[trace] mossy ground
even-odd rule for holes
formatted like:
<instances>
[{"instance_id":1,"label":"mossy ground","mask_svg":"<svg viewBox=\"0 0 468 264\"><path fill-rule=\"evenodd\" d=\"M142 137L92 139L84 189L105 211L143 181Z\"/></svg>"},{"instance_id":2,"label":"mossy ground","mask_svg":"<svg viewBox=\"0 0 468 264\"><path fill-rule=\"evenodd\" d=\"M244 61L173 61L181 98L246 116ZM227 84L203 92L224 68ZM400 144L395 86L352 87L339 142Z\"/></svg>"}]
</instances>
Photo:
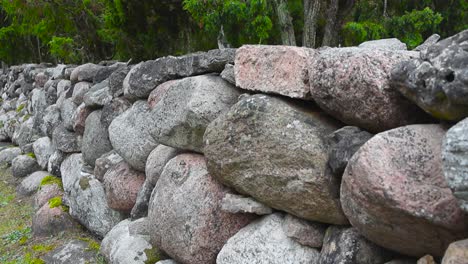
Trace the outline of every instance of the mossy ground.
<instances>
[{"instance_id":1,"label":"mossy ground","mask_svg":"<svg viewBox=\"0 0 468 264\"><path fill-rule=\"evenodd\" d=\"M0 171L0 263L5 264L39 264L44 263L40 258L48 252L74 239L80 239L88 242L90 246L90 250L94 250L98 251L100 242L84 230L75 232L71 232L54 237L38 238L33 238L31 227L34 210L32 204L32 198L22 198L16 197L15 188L19 182L11 174L11 170L1 166Z\"/></svg>"}]
</instances>

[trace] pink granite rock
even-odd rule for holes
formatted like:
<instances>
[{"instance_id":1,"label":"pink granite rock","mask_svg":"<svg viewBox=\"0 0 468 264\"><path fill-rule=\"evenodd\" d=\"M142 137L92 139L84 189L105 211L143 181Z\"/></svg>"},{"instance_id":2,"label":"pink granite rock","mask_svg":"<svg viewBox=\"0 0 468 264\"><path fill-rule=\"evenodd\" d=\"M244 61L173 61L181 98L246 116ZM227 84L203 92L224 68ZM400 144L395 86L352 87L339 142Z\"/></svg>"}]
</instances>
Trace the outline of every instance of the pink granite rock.
<instances>
[{"instance_id":1,"label":"pink granite rock","mask_svg":"<svg viewBox=\"0 0 468 264\"><path fill-rule=\"evenodd\" d=\"M153 243L170 256L181 263L201 264L206 263L215 263L216 256L228 239L256 217L252 215L228 213L221 210L221 202L225 194L229 193L228 189L211 177L207 171L205 158L201 155L195 154L181 154L169 161L165 167L156 186L151 199L148 213L150 235Z\"/></svg>"},{"instance_id":2,"label":"pink granite rock","mask_svg":"<svg viewBox=\"0 0 468 264\"><path fill-rule=\"evenodd\" d=\"M311 96L320 107L334 117L349 125L353 125L374 132L379 132L398 127L415 123L420 123L429 119L428 115L422 110L404 97L395 89L390 86L389 76L392 68L401 61L413 58L413 53L406 51L389 51L374 49L348 48L330 48L321 50L318 55L310 59L309 71L310 89Z\"/></svg>"},{"instance_id":3,"label":"pink granite rock","mask_svg":"<svg viewBox=\"0 0 468 264\"><path fill-rule=\"evenodd\" d=\"M72 118L73 122L73 127L74 131L83 136L85 128L85 123L88 116L92 113L93 109L89 107L85 106L85 104L84 103L79 106L78 107L75 111Z\"/></svg>"},{"instance_id":4,"label":"pink granite rock","mask_svg":"<svg viewBox=\"0 0 468 264\"><path fill-rule=\"evenodd\" d=\"M350 160L343 176L341 191L341 201L343 209L351 223L355 227L368 239L386 248L408 255L420 257L425 254L430 254L436 256L442 256L450 242L467 236L467 219L458 205L443 176L441 160L441 146L445 131L440 125L412 125L395 129L378 134L361 147L359 151Z\"/></svg>"},{"instance_id":5,"label":"pink granite rock","mask_svg":"<svg viewBox=\"0 0 468 264\"><path fill-rule=\"evenodd\" d=\"M234 68L236 85L243 89L262 92L279 94L295 98L305 99L310 97L309 87L308 64L308 60L316 56L317 52L315 50L301 47L283 46L249 45L244 45L236 51L235 64Z\"/></svg>"},{"instance_id":6,"label":"pink granite rock","mask_svg":"<svg viewBox=\"0 0 468 264\"><path fill-rule=\"evenodd\" d=\"M122 161L110 168L104 175L104 187L106 194L108 206L115 210L128 212L133 208L139 191L144 182L145 178L144 173L132 169L126 162Z\"/></svg>"},{"instance_id":7,"label":"pink granite rock","mask_svg":"<svg viewBox=\"0 0 468 264\"><path fill-rule=\"evenodd\" d=\"M73 220L71 216L60 206L52 208L47 202L37 211L33 218L32 224L32 228L34 236L43 237L47 236L56 235L62 232L67 232L74 229L78 227L77 223Z\"/></svg>"},{"instance_id":8,"label":"pink granite rock","mask_svg":"<svg viewBox=\"0 0 468 264\"><path fill-rule=\"evenodd\" d=\"M34 206L37 209L41 208L43 205L47 203L49 199L63 195L63 191L61 187L56 184L48 184L40 187L35 195Z\"/></svg>"}]
</instances>

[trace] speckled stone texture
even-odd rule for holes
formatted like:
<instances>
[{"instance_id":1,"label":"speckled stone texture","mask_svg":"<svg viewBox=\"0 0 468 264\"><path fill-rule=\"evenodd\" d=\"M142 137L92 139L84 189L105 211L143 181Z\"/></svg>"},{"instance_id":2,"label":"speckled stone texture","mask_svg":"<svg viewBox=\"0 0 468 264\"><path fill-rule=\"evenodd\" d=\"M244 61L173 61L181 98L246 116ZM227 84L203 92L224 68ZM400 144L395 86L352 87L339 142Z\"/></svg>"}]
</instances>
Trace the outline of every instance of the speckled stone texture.
<instances>
[{"instance_id":1,"label":"speckled stone texture","mask_svg":"<svg viewBox=\"0 0 468 264\"><path fill-rule=\"evenodd\" d=\"M463 264L468 262L468 239L464 239L466 240L462 240L451 243L446 251L441 263L444 264Z\"/></svg>"},{"instance_id":2,"label":"speckled stone texture","mask_svg":"<svg viewBox=\"0 0 468 264\"><path fill-rule=\"evenodd\" d=\"M394 89L390 85L389 79L392 68L398 63L412 58L413 53L408 51L394 51L374 49L364 49L353 47L349 48L332 48L322 49L316 58L310 60L309 71L310 89L311 95L316 103L323 109L331 115L349 125L357 126L372 132L379 132L405 125L422 122L429 119L424 112Z\"/></svg>"},{"instance_id":3,"label":"speckled stone texture","mask_svg":"<svg viewBox=\"0 0 468 264\"><path fill-rule=\"evenodd\" d=\"M430 254L434 256L442 256L449 243L460 238L466 237L468 222L451 191L448 187L442 172L441 150L443 137L446 131L440 125L413 125L395 129L378 134L361 147L349 162L344 174L341 189L341 200L344 211L353 226L368 239L386 248L408 255L418 257L425 254Z\"/></svg>"},{"instance_id":4,"label":"speckled stone texture","mask_svg":"<svg viewBox=\"0 0 468 264\"><path fill-rule=\"evenodd\" d=\"M348 222L341 209L339 198L339 180L333 177L328 166L328 146L324 137L340 127L337 123L316 108L303 108L288 101L273 96L257 95L244 97L225 114L221 116L209 125L204 136L205 146L204 152L208 161L208 168L211 174L224 184L273 208L284 211L308 220L337 224L344 224Z\"/></svg>"},{"instance_id":5,"label":"speckled stone texture","mask_svg":"<svg viewBox=\"0 0 468 264\"><path fill-rule=\"evenodd\" d=\"M211 177L207 170L205 158L197 154L181 154L169 161L156 185L150 204L148 217L150 234L152 243L179 262L189 264L195 264L214 263L217 255L227 240L253 219L252 215L226 213L221 210L221 199L230 191Z\"/></svg>"}]
</instances>

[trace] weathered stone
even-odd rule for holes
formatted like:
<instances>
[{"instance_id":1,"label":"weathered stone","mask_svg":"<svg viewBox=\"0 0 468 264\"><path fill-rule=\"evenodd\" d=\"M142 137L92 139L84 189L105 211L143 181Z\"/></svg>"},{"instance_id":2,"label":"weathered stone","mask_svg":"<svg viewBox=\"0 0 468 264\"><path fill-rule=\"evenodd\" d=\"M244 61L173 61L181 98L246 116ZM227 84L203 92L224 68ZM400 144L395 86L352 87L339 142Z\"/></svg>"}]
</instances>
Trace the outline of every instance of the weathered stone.
<instances>
[{"instance_id":1,"label":"weathered stone","mask_svg":"<svg viewBox=\"0 0 468 264\"><path fill-rule=\"evenodd\" d=\"M12 164L10 163L14 160L13 159L20 155L22 153L20 148L16 147L10 147L0 151L0 164Z\"/></svg>"},{"instance_id":2,"label":"weathered stone","mask_svg":"<svg viewBox=\"0 0 468 264\"><path fill-rule=\"evenodd\" d=\"M116 98L111 101L111 102L107 104L103 107L102 112L101 118L100 120L102 125L107 129L110 125L113 120L114 119L123 113L128 109L132 107L132 106L131 102L123 98Z\"/></svg>"},{"instance_id":3,"label":"weathered stone","mask_svg":"<svg viewBox=\"0 0 468 264\"><path fill-rule=\"evenodd\" d=\"M181 154L169 161L166 165L156 185L150 204L148 218L150 222L150 234L152 242L174 259L183 263L213 263L219 251L229 238L252 220L251 215L235 214L226 213L220 210L221 199L229 191L209 175L206 166L205 158L197 154Z\"/></svg>"},{"instance_id":4,"label":"weathered stone","mask_svg":"<svg viewBox=\"0 0 468 264\"><path fill-rule=\"evenodd\" d=\"M104 68L104 66L102 66L90 63L86 63L88 64L81 65L73 69L70 76L70 80L75 83L78 82L86 81L88 82L92 82L94 78L98 73L100 69Z\"/></svg>"},{"instance_id":5,"label":"weathered stone","mask_svg":"<svg viewBox=\"0 0 468 264\"><path fill-rule=\"evenodd\" d=\"M287 214L282 225L283 231L286 235L288 237L292 239L298 243L304 246L308 246L314 248L321 248L324 237L325 236L326 226L320 223L316 223L301 219L291 215Z\"/></svg>"},{"instance_id":6,"label":"weathered stone","mask_svg":"<svg viewBox=\"0 0 468 264\"><path fill-rule=\"evenodd\" d=\"M392 68L399 62L412 58L411 52L405 51L394 51L374 49L348 48L329 48L321 50L318 56L310 62L309 68L310 92L315 102L325 111L347 124L355 126L374 132L378 132L409 124L425 122L428 118L425 113L390 86L389 76Z\"/></svg>"},{"instance_id":7,"label":"weathered stone","mask_svg":"<svg viewBox=\"0 0 468 264\"><path fill-rule=\"evenodd\" d=\"M64 190L70 207L70 214L89 230L99 236L104 237L107 232L114 226L122 220L122 216L117 212L109 208L106 201L106 197L104 189L102 185L93 175L82 173L81 168L83 164L81 154L72 154L64 160L61 166L61 171Z\"/></svg>"},{"instance_id":8,"label":"weathered stone","mask_svg":"<svg viewBox=\"0 0 468 264\"><path fill-rule=\"evenodd\" d=\"M414 49L415 51L419 51L424 52L431 46L435 44L439 41L440 37L441 36L437 34L433 34L428 38L421 44L415 48Z\"/></svg>"},{"instance_id":9,"label":"weathered stone","mask_svg":"<svg viewBox=\"0 0 468 264\"><path fill-rule=\"evenodd\" d=\"M208 73L215 72L221 72L227 63L232 63L234 59L235 49L222 49L220 50L211 50L207 52L201 52L178 57L169 56L150 61L143 62L133 67L127 75L123 83L124 95L139 98L147 98L150 92L159 85L169 80Z\"/></svg>"},{"instance_id":10,"label":"weathered stone","mask_svg":"<svg viewBox=\"0 0 468 264\"><path fill-rule=\"evenodd\" d=\"M38 73L35 77L35 87L39 88L43 88L45 84L49 79L49 78L46 73L42 72L40 73Z\"/></svg>"},{"instance_id":11,"label":"weathered stone","mask_svg":"<svg viewBox=\"0 0 468 264\"><path fill-rule=\"evenodd\" d=\"M443 166L443 171L448 184L454 195L458 199L460 207L466 212L468 213L468 117L448 130L444 139L442 152Z\"/></svg>"},{"instance_id":12,"label":"weathered stone","mask_svg":"<svg viewBox=\"0 0 468 264\"><path fill-rule=\"evenodd\" d=\"M204 136L205 144L204 151L208 161L208 166L210 173L223 183L235 189L239 192L250 196L272 208L279 209L308 220L337 224L346 224L347 220L342 211L339 199L339 180L333 177L328 166L328 146L324 137L338 128L337 124L327 116L313 108L307 109L299 107L276 97L264 95L256 95L248 97L244 97L225 114L214 121L209 125Z\"/></svg>"},{"instance_id":13,"label":"weathered stone","mask_svg":"<svg viewBox=\"0 0 468 264\"><path fill-rule=\"evenodd\" d=\"M301 47L283 46L249 45L245 45L237 50L236 55L234 68L236 85L241 88L253 91L258 91L279 94L294 98L306 99L310 98L308 69L307 65L309 60L313 60L318 54L315 50Z\"/></svg>"},{"instance_id":14,"label":"weathered stone","mask_svg":"<svg viewBox=\"0 0 468 264\"><path fill-rule=\"evenodd\" d=\"M20 178L25 177L30 174L36 171L40 170L40 166L37 163L35 159L27 155L21 155L19 156L18 156L12 160L12 176Z\"/></svg>"},{"instance_id":15,"label":"weathered stone","mask_svg":"<svg viewBox=\"0 0 468 264\"><path fill-rule=\"evenodd\" d=\"M33 148L34 152L37 162L42 169L47 169L50 156L52 155L55 149L54 148L50 139L51 138L46 137L42 137L37 140L33 143Z\"/></svg>"},{"instance_id":16,"label":"weathered stone","mask_svg":"<svg viewBox=\"0 0 468 264\"><path fill-rule=\"evenodd\" d=\"M220 77L224 79L226 81L234 85L236 85L235 74L234 69L234 65L230 64L226 64L225 69L221 72Z\"/></svg>"},{"instance_id":17,"label":"weathered stone","mask_svg":"<svg viewBox=\"0 0 468 264\"><path fill-rule=\"evenodd\" d=\"M52 137L52 134L55 128L60 124L61 124L61 117L60 108L56 105L51 105L45 109L45 112L43 118L43 122L41 126L41 131L46 135L49 137Z\"/></svg>"},{"instance_id":18,"label":"weathered stone","mask_svg":"<svg viewBox=\"0 0 468 264\"><path fill-rule=\"evenodd\" d=\"M319 256L319 252L315 249L301 245L285 235L282 226L285 217L282 214L276 213L264 217L250 224L242 229L236 234L228 240L218 255L216 264L246 263L267 263L272 264L295 263L301 264L312 263L317 263Z\"/></svg>"},{"instance_id":19,"label":"weathered stone","mask_svg":"<svg viewBox=\"0 0 468 264\"><path fill-rule=\"evenodd\" d=\"M66 154L59 150L55 150L50 157L48 161L47 171L54 175L61 177L61 173L60 168L61 164L66 157Z\"/></svg>"},{"instance_id":20,"label":"weathered stone","mask_svg":"<svg viewBox=\"0 0 468 264\"><path fill-rule=\"evenodd\" d=\"M111 65L104 67L98 70L98 71L94 77L93 79L93 83L98 83L103 81L106 79L108 79L113 72L119 69L126 68L126 63L120 62L116 62Z\"/></svg>"},{"instance_id":21,"label":"weathered stone","mask_svg":"<svg viewBox=\"0 0 468 264\"><path fill-rule=\"evenodd\" d=\"M114 97L118 97L122 95L123 95L124 91L123 90L123 82L125 78L130 70L130 67L123 67L113 72L109 77L109 87L110 91L113 96Z\"/></svg>"},{"instance_id":22,"label":"weathered stone","mask_svg":"<svg viewBox=\"0 0 468 264\"><path fill-rule=\"evenodd\" d=\"M145 177L144 173L132 169L126 162L122 161L110 168L105 174L103 178L104 189L105 189L108 206L112 209L125 212L129 212L135 204L138 192L143 184Z\"/></svg>"},{"instance_id":23,"label":"weathered stone","mask_svg":"<svg viewBox=\"0 0 468 264\"><path fill-rule=\"evenodd\" d=\"M86 121L81 150L83 154L83 158L86 163L94 167L96 159L113 149L112 147L106 127L100 122L101 118L102 110L92 112L87 118Z\"/></svg>"},{"instance_id":24,"label":"weathered stone","mask_svg":"<svg viewBox=\"0 0 468 264\"><path fill-rule=\"evenodd\" d=\"M396 38L389 38L387 39L383 39L367 41L362 43L357 47L362 48L373 49L394 50L407 50L407 45Z\"/></svg>"},{"instance_id":25,"label":"weathered stone","mask_svg":"<svg viewBox=\"0 0 468 264\"><path fill-rule=\"evenodd\" d=\"M149 239L145 236L133 234L129 233L130 226L135 223L128 220L124 220L114 227L105 237L102 242L100 251L109 263L118 264L126 264L130 263L139 264L156 263L160 258L160 252L149 243Z\"/></svg>"},{"instance_id":26,"label":"weathered stone","mask_svg":"<svg viewBox=\"0 0 468 264\"><path fill-rule=\"evenodd\" d=\"M84 99L84 95L88 92L91 87L91 83L87 82L79 82L74 85L74 88L73 93L71 99L76 105L78 105L82 104Z\"/></svg>"},{"instance_id":27,"label":"weathered stone","mask_svg":"<svg viewBox=\"0 0 468 264\"><path fill-rule=\"evenodd\" d=\"M462 240L451 243L446 251L444 256L442 260L442 264L463 264L467 262L468 258L468 239L464 239L466 240Z\"/></svg>"},{"instance_id":28,"label":"weathered stone","mask_svg":"<svg viewBox=\"0 0 468 264\"><path fill-rule=\"evenodd\" d=\"M150 135L150 130L152 129L151 114L150 110L148 108L146 101L136 101L132 107L114 119L109 127L109 138L116 152L127 162L134 168L140 171L144 171L147 158L150 153L158 144L154 138Z\"/></svg>"},{"instance_id":29,"label":"weathered stone","mask_svg":"<svg viewBox=\"0 0 468 264\"><path fill-rule=\"evenodd\" d=\"M437 264L437 263L431 255L426 255L422 257L417 261L417 264Z\"/></svg>"},{"instance_id":30,"label":"weathered stone","mask_svg":"<svg viewBox=\"0 0 468 264\"><path fill-rule=\"evenodd\" d=\"M374 135L362 130L358 127L346 126L334 132L328 136L330 146L330 154L328 163L334 175L341 177L348 163L348 162L358 149Z\"/></svg>"},{"instance_id":31,"label":"weathered stone","mask_svg":"<svg viewBox=\"0 0 468 264\"><path fill-rule=\"evenodd\" d=\"M109 169L118 163L119 163L124 160L123 159L115 150L113 150L109 152L104 154L95 161L94 174L97 179L102 182L105 174L108 170Z\"/></svg>"},{"instance_id":32,"label":"weathered stone","mask_svg":"<svg viewBox=\"0 0 468 264\"><path fill-rule=\"evenodd\" d=\"M428 48L422 53L420 58L404 61L395 66L391 73L392 85L393 87L434 117L447 120L459 120L468 117L468 54L466 46L466 42L468 39L468 29L449 38L442 40Z\"/></svg>"},{"instance_id":33,"label":"weathered stone","mask_svg":"<svg viewBox=\"0 0 468 264\"><path fill-rule=\"evenodd\" d=\"M228 110L234 104L235 104L240 93L237 89L217 76L208 75L200 76L186 78L173 84L174 86L169 88L152 110L152 116L154 124L152 134L156 141L162 144L181 149L191 150L197 152L203 152L203 135L208 124L218 116Z\"/></svg>"},{"instance_id":34,"label":"weathered stone","mask_svg":"<svg viewBox=\"0 0 468 264\"><path fill-rule=\"evenodd\" d=\"M44 178L49 175L49 173L45 171L37 171L24 178L24 179L16 189L17 193L21 196L27 196L31 195L37 191L43 178Z\"/></svg>"},{"instance_id":35,"label":"weathered stone","mask_svg":"<svg viewBox=\"0 0 468 264\"><path fill-rule=\"evenodd\" d=\"M80 152L81 150L81 140L82 142L81 136L73 132L68 131L63 125L59 125L54 129L52 137L53 144L57 147L57 149L63 152L68 153Z\"/></svg>"},{"instance_id":36,"label":"weathered stone","mask_svg":"<svg viewBox=\"0 0 468 264\"><path fill-rule=\"evenodd\" d=\"M67 67L66 65L62 64L58 64L53 70L51 76L51 78L56 80L59 79L65 79L65 70Z\"/></svg>"},{"instance_id":37,"label":"weathered stone","mask_svg":"<svg viewBox=\"0 0 468 264\"><path fill-rule=\"evenodd\" d=\"M63 195L63 191L61 187L57 184L47 184L39 187L37 192L34 197L34 208L37 210L45 205L51 199L55 197L62 197Z\"/></svg>"},{"instance_id":38,"label":"weathered stone","mask_svg":"<svg viewBox=\"0 0 468 264\"><path fill-rule=\"evenodd\" d=\"M84 95L83 100L86 106L94 108L101 108L105 105L111 102L112 98L113 98L108 85L108 81L106 80L102 82L97 84L90 88L88 92Z\"/></svg>"},{"instance_id":39,"label":"weathered stone","mask_svg":"<svg viewBox=\"0 0 468 264\"><path fill-rule=\"evenodd\" d=\"M440 125L412 125L391 130L378 134L361 147L349 162L344 174L341 187L341 201L344 212L354 227L368 239L386 248L411 256L420 256L427 253L436 256L441 256L450 242L467 235L467 220L462 211L458 206L457 201L448 187L442 172L441 147L445 131Z\"/></svg>"},{"instance_id":40,"label":"weathered stone","mask_svg":"<svg viewBox=\"0 0 468 264\"><path fill-rule=\"evenodd\" d=\"M156 184L167 162L173 158L181 152L181 151L174 148L163 145L159 145L149 155L146 163L145 172L146 177L145 181L138 194L135 205L131 211L131 215L132 219L137 219L142 217L147 216L148 210L148 206L151 195Z\"/></svg>"},{"instance_id":41,"label":"weathered stone","mask_svg":"<svg viewBox=\"0 0 468 264\"><path fill-rule=\"evenodd\" d=\"M323 243L323 246L320 255L320 260L316 263L325 264L381 264L392 259L392 254L388 251L367 240L354 228L332 226L327 229Z\"/></svg>"},{"instance_id":42,"label":"weathered stone","mask_svg":"<svg viewBox=\"0 0 468 264\"><path fill-rule=\"evenodd\" d=\"M12 142L19 146L21 148L28 144L32 143L36 140L41 137L40 132L34 128L34 118L29 118L29 119L16 128L12 138Z\"/></svg>"},{"instance_id":43,"label":"weathered stone","mask_svg":"<svg viewBox=\"0 0 468 264\"><path fill-rule=\"evenodd\" d=\"M73 240L60 247L56 249L47 253L46 255L41 258L47 263L52 264L59 264L63 263L72 264L97 263L99 263L99 258L96 252L87 242L80 240Z\"/></svg>"},{"instance_id":44,"label":"weathered stone","mask_svg":"<svg viewBox=\"0 0 468 264\"><path fill-rule=\"evenodd\" d=\"M76 224L69 214L60 206L52 208L49 203L46 203L36 212L33 218L32 223L32 229L34 236L39 237L46 237L58 235L59 233L68 232L75 229L78 230L77 222Z\"/></svg>"},{"instance_id":45,"label":"weathered stone","mask_svg":"<svg viewBox=\"0 0 468 264\"><path fill-rule=\"evenodd\" d=\"M87 107L83 102L75 111L72 118L73 122L73 130L77 133L81 135L83 135L85 130L86 121L89 115L93 112L93 108Z\"/></svg>"},{"instance_id":46,"label":"weathered stone","mask_svg":"<svg viewBox=\"0 0 468 264\"><path fill-rule=\"evenodd\" d=\"M159 85L151 92L148 98L148 105L150 109L154 109L154 108L161 100L165 94L170 88L175 87L175 84L182 80L170 80Z\"/></svg>"},{"instance_id":47,"label":"weathered stone","mask_svg":"<svg viewBox=\"0 0 468 264\"><path fill-rule=\"evenodd\" d=\"M222 201L221 209L226 212L233 213L251 213L259 215L264 215L273 213L273 210L269 207L263 204L256 201L252 198L239 195L230 194L226 194Z\"/></svg>"},{"instance_id":48,"label":"weathered stone","mask_svg":"<svg viewBox=\"0 0 468 264\"><path fill-rule=\"evenodd\" d=\"M179 264L174 260L171 259L167 260L162 260L155 263L156 264Z\"/></svg>"}]
</instances>

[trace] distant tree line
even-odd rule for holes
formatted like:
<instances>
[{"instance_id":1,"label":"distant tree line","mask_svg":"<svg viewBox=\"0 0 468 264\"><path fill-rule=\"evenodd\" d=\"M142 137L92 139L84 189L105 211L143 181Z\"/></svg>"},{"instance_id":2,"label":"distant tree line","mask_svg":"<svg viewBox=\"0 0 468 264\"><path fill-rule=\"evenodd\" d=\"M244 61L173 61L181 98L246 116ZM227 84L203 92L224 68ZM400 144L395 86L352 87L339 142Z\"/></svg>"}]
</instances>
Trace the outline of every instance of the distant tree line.
<instances>
[{"instance_id":1,"label":"distant tree line","mask_svg":"<svg viewBox=\"0 0 468 264\"><path fill-rule=\"evenodd\" d=\"M367 40L396 37L405 42L412 49L433 33L437 33L445 37L468 28L468 1L464 0L144 0L0 0L0 60L9 64L32 62L78 63L111 59L141 61L171 54L176 55L219 47L237 47L243 44L279 44L311 47L355 45Z\"/></svg>"}]
</instances>

